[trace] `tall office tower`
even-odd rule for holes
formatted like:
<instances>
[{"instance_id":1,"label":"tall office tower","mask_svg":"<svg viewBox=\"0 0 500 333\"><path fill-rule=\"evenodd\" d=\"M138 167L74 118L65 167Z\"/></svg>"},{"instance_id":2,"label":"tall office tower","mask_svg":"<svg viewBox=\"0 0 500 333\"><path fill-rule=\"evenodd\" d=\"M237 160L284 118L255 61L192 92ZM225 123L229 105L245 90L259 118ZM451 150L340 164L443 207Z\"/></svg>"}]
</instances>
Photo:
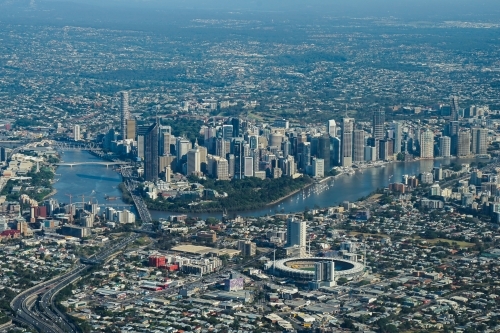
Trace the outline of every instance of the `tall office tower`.
<instances>
[{"instance_id":1,"label":"tall office tower","mask_svg":"<svg viewBox=\"0 0 500 333\"><path fill-rule=\"evenodd\" d=\"M74 140L76 141L80 141L81 139L80 127L79 125L75 125L74 128L73 135L74 133Z\"/></svg>"},{"instance_id":2,"label":"tall office tower","mask_svg":"<svg viewBox=\"0 0 500 333\"><path fill-rule=\"evenodd\" d=\"M244 176L247 177L253 177L254 175L254 159L253 157L245 156L244 159Z\"/></svg>"},{"instance_id":3,"label":"tall office tower","mask_svg":"<svg viewBox=\"0 0 500 333\"><path fill-rule=\"evenodd\" d=\"M144 136L144 179L147 181L155 181L158 179L159 161L159 152L158 131L158 127L157 122L149 126Z\"/></svg>"},{"instance_id":4,"label":"tall office tower","mask_svg":"<svg viewBox=\"0 0 500 333\"><path fill-rule=\"evenodd\" d=\"M311 145L311 156L318 156L319 152L319 137L317 136L312 136L309 141Z\"/></svg>"},{"instance_id":5,"label":"tall office tower","mask_svg":"<svg viewBox=\"0 0 500 333\"><path fill-rule=\"evenodd\" d=\"M386 139L382 139L378 141L379 145L377 146L379 147L378 152L379 155L378 158L379 159L384 161L389 159L389 141Z\"/></svg>"},{"instance_id":6,"label":"tall office tower","mask_svg":"<svg viewBox=\"0 0 500 333\"><path fill-rule=\"evenodd\" d=\"M335 120L328 120L328 126L327 130L330 137L336 137L337 135L337 128Z\"/></svg>"},{"instance_id":7,"label":"tall office tower","mask_svg":"<svg viewBox=\"0 0 500 333\"><path fill-rule=\"evenodd\" d=\"M367 145L370 147L374 148L373 152L374 152L371 156L372 160L376 160L375 161L379 159L380 141L380 139L371 137L367 139Z\"/></svg>"},{"instance_id":8,"label":"tall office tower","mask_svg":"<svg viewBox=\"0 0 500 333\"><path fill-rule=\"evenodd\" d=\"M328 133L324 133L319 139L319 146L318 157L324 160L324 169L325 173L328 173L331 169L332 168L331 164L330 143L330 136Z\"/></svg>"},{"instance_id":9,"label":"tall office tower","mask_svg":"<svg viewBox=\"0 0 500 333\"><path fill-rule=\"evenodd\" d=\"M244 165L245 149L244 144L245 146L245 142L243 138L234 138L232 142L231 152L234 156L234 178L238 179L242 179L245 177L244 172Z\"/></svg>"},{"instance_id":10,"label":"tall office tower","mask_svg":"<svg viewBox=\"0 0 500 333\"><path fill-rule=\"evenodd\" d=\"M225 140L230 140L232 137L233 139L233 125L223 125L222 130L222 138Z\"/></svg>"},{"instance_id":11,"label":"tall office tower","mask_svg":"<svg viewBox=\"0 0 500 333\"><path fill-rule=\"evenodd\" d=\"M0 162L6 162L8 158L8 152L6 148L4 147L0 147Z\"/></svg>"},{"instance_id":12,"label":"tall office tower","mask_svg":"<svg viewBox=\"0 0 500 333\"><path fill-rule=\"evenodd\" d=\"M178 170L179 170L183 169L181 168L183 164L187 159L187 155L188 151L192 148L192 144L191 143L188 139L182 138L177 138L176 143L176 153Z\"/></svg>"},{"instance_id":13,"label":"tall office tower","mask_svg":"<svg viewBox=\"0 0 500 333\"><path fill-rule=\"evenodd\" d=\"M232 118L231 120L231 124L233 128L233 132L232 137L239 137L240 133L240 119L238 118Z\"/></svg>"},{"instance_id":14,"label":"tall office tower","mask_svg":"<svg viewBox=\"0 0 500 333\"><path fill-rule=\"evenodd\" d=\"M224 158L219 158L216 162L216 176L218 180L229 180L229 171L228 160Z\"/></svg>"},{"instance_id":15,"label":"tall office tower","mask_svg":"<svg viewBox=\"0 0 500 333\"><path fill-rule=\"evenodd\" d=\"M337 137L332 137L330 140L331 161L331 166L338 166L340 165L341 157L340 159L341 153L341 142L339 138Z\"/></svg>"},{"instance_id":16,"label":"tall office tower","mask_svg":"<svg viewBox=\"0 0 500 333\"><path fill-rule=\"evenodd\" d=\"M460 130L458 134L458 139L457 156L469 156L471 153L470 147L471 143L471 133L467 130Z\"/></svg>"},{"instance_id":17,"label":"tall office tower","mask_svg":"<svg viewBox=\"0 0 500 333\"><path fill-rule=\"evenodd\" d=\"M128 92L124 91L123 90L120 94L121 98L121 132L120 132L122 139L125 139L127 134L127 123L126 121L130 118L129 105L129 96Z\"/></svg>"},{"instance_id":18,"label":"tall office tower","mask_svg":"<svg viewBox=\"0 0 500 333\"><path fill-rule=\"evenodd\" d=\"M302 169L306 170L307 166L311 165L311 145L309 142L305 142L304 144L303 142L302 158L301 163L302 161Z\"/></svg>"},{"instance_id":19,"label":"tall office tower","mask_svg":"<svg viewBox=\"0 0 500 333\"><path fill-rule=\"evenodd\" d=\"M250 149L257 149L259 146L259 136L257 135L250 135L248 139L250 147Z\"/></svg>"},{"instance_id":20,"label":"tall office tower","mask_svg":"<svg viewBox=\"0 0 500 333\"><path fill-rule=\"evenodd\" d=\"M353 139L354 123L354 119L345 117L342 121L341 142L341 166L346 167L351 167L352 163L353 155Z\"/></svg>"},{"instance_id":21,"label":"tall office tower","mask_svg":"<svg viewBox=\"0 0 500 333\"><path fill-rule=\"evenodd\" d=\"M432 159L434 156L434 136L433 132L428 129L421 134L420 143L420 157L423 159Z\"/></svg>"},{"instance_id":22,"label":"tall office tower","mask_svg":"<svg viewBox=\"0 0 500 333\"><path fill-rule=\"evenodd\" d=\"M394 154L398 154L401 152L402 136L402 124L399 122L394 122L394 149L393 147Z\"/></svg>"},{"instance_id":23,"label":"tall office tower","mask_svg":"<svg viewBox=\"0 0 500 333\"><path fill-rule=\"evenodd\" d=\"M159 151L160 155L164 156L170 154L170 146L175 143L173 135L171 133L172 130L170 126L160 126L159 129ZM128 133L128 129L127 127L127 131Z\"/></svg>"},{"instance_id":24,"label":"tall office tower","mask_svg":"<svg viewBox=\"0 0 500 333\"><path fill-rule=\"evenodd\" d=\"M365 134L364 130L356 129L358 130L354 130L353 143L353 162L360 162L364 161L364 156L365 138Z\"/></svg>"},{"instance_id":25,"label":"tall office tower","mask_svg":"<svg viewBox=\"0 0 500 333\"><path fill-rule=\"evenodd\" d=\"M456 96L452 96L451 99L450 103L451 105L451 109L450 120L453 121L458 121L459 117L459 106L458 101L459 103L459 98Z\"/></svg>"},{"instance_id":26,"label":"tall office tower","mask_svg":"<svg viewBox=\"0 0 500 333\"><path fill-rule=\"evenodd\" d=\"M145 136L150 126L140 125L142 126L138 126L137 131L137 156L142 159L144 159L145 155L144 151L145 147Z\"/></svg>"},{"instance_id":27,"label":"tall office tower","mask_svg":"<svg viewBox=\"0 0 500 333\"><path fill-rule=\"evenodd\" d=\"M448 124L446 132L447 136L449 136L451 141L450 142L450 154L454 156L456 156L458 152L458 142L459 122L457 121L450 121Z\"/></svg>"},{"instance_id":28,"label":"tall office tower","mask_svg":"<svg viewBox=\"0 0 500 333\"><path fill-rule=\"evenodd\" d=\"M487 143L488 129L482 128L473 128L472 131L472 153L475 154L483 155L487 154Z\"/></svg>"},{"instance_id":29,"label":"tall office tower","mask_svg":"<svg viewBox=\"0 0 500 333\"><path fill-rule=\"evenodd\" d=\"M300 247L301 256L304 256L306 252L306 245L307 223L304 221L300 221L290 217L287 221L287 247L296 246Z\"/></svg>"},{"instance_id":30,"label":"tall office tower","mask_svg":"<svg viewBox=\"0 0 500 333\"><path fill-rule=\"evenodd\" d=\"M440 157L450 157L451 155L451 138L447 136L441 136L439 140L439 149Z\"/></svg>"},{"instance_id":31,"label":"tall office tower","mask_svg":"<svg viewBox=\"0 0 500 333\"><path fill-rule=\"evenodd\" d=\"M383 139L385 136L384 126L385 122L385 111L381 110L378 110L373 112L373 125L372 123L373 129L373 136L374 138Z\"/></svg>"},{"instance_id":32,"label":"tall office tower","mask_svg":"<svg viewBox=\"0 0 500 333\"><path fill-rule=\"evenodd\" d=\"M234 154L228 154L228 173L229 177L234 177L235 175L235 158Z\"/></svg>"},{"instance_id":33,"label":"tall office tower","mask_svg":"<svg viewBox=\"0 0 500 333\"><path fill-rule=\"evenodd\" d=\"M197 148L188 151L187 156L187 175L197 175L200 173L201 169L200 150Z\"/></svg>"},{"instance_id":34,"label":"tall office tower","mask_svg":"<svg viewBox=\"0 0 500 333\"><path fill-rule=\"evenodd\" d=\"M283 142L282 141L281 149L283 153L283 156L286 157L289 155L291 155L291 142L287 140ZM329 138L327 144L329 150Z\"/></svg>"},{"instance_id":35,"label":"tall office tower","mask_svg":"<svg viewBox=\"0 0 500 333\"><path fill-rule=\"evenodd\" d=\"M135 140L136 138L136 120L134 119L127 119L126 122L126 135L125 139L130 139Z\"/></svg>"},{"instance_id":36,"label":"tall office tower","mask_svg":"<svg viewBox=\"0 0 500 333\"><path fill-rule=\"evenodd\" d=\"M216 145L216 155L225 158L227 154L229 152L226 147L226 143L227 141L222 138L217 138Z\"/></svg>"}]
</instances>

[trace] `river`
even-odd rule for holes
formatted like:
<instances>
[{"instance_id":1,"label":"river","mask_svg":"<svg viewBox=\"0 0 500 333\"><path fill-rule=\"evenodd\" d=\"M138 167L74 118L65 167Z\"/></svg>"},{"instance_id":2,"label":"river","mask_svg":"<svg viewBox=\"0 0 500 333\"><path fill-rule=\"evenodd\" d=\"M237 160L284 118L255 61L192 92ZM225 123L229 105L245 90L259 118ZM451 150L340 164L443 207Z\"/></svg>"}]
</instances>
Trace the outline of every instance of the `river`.
<instances>
[{"instance_id":1,"label":"river","mask_svg":"<svg viewBox=\"0 0 500 333\"><path fill-rule=\"evenodd\" d=\"M59 166L56 170L54 189L58 191L52 198L56 199L61 203L69 203L70 195L72 196L72 202L82 202L83 195L85 202L91 201L100 205L108 205L120 210L127 208L121 198L121 192L118 187L121 182L121 175L114 171L112 166L108 167L104 165L76 165L72 167L68 166ZM100 158L96 157L85 151L62 151L61 156L62 162L103 162ZM114 199L116 200L106 200L106 196ZM132 208L129 205L128 209Z\"/></svg>"},{"instance_id":2,"label":"river","mask_svg":"<svg viewBox=\"0 0 500 333\"><path fill-rule=\"evenodd\" d=\"M356 172L352 175L340 175L333 181L326 181L318 185L314 185L291 196L281 202L259 210L239 212L229 212L230 216L236 215L245 216L262 216L282 212L288 213L295 212L301 212L308 208L335 206L344 201L356 201L377 189L387 187L390 182L401 182L403 174L415 175L425 171L430 171L434 166L447 165L451 162L470 163L471 159L462 160L458 159L438 159L434 160L424 160L409 162L400 162L387 164L383 167L371 168ZM53 197L60 202L69 202L68 194L73 195L73 202L81 200L81 196L85 195L87 201L91 197L100 204L113 205L117 206L124 205L118 185L121 181L121 176L110 167L95 165L81 165L72 167L64 166L58 167L54 187L58 192ZM78 151L67 151L62 154L62 161L67 162L81 162L100 161L100 159L86 152ZM157 211L151 211L152 219L167 218L178 213L173 213ZM211 216L221 218L223 213L201 213L188 215L196 217L206 218ZM109 201L105 199L105 195L118 197L117 201Z\"/></svg>"}]
</instances>

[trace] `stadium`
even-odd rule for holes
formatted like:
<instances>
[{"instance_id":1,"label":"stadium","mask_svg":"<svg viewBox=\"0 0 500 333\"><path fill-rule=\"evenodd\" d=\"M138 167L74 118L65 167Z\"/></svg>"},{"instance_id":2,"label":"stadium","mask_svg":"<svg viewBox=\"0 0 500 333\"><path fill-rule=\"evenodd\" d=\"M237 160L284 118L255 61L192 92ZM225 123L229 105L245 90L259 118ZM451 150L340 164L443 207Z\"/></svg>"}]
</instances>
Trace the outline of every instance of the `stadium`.
<instances>
[{"instance_id":1,"label":"stadium","mask_svg":"<svg viewBox=\"0 0 500 333\"><path fill-rule=\"evenodd\" d=\"M274 270L275 274L281 277L287 277L299 280L308 281L312 280L314 277L314 264L318 262L330 261L333 260L335 264L335 278L346 277L344 278L351 279L357 277L363 274L364 266L360 263L339 258L317 257L302 258L297 257L293 258L289 258L278 260L276 261Z\"/></svg>"}]
</instances>

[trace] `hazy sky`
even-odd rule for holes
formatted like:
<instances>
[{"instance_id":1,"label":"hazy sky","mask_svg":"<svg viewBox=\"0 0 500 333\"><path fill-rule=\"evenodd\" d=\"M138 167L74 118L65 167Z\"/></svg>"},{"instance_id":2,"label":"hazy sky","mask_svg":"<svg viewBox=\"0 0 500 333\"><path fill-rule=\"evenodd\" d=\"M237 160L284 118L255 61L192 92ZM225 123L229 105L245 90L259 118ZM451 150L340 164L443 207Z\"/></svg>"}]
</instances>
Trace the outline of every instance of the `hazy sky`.
<instances>
[{"instance_id":1,"label":"hazy sky","mask_svg":"<svg viewBox=\"0 0 500 333\"><path fill-rule=\"evenodd\" d=\"M175 7L201 9L232 10L277 11L296 11L307 10L328 13L354 16L379 15L383 16L388 15L411 17L436 17L441 16L449 18L455 15L460 17L483 15L489 16L500 14L500 0L494 0L63 0L114 6L118 5L140 7L156 7L160 8Z\"/></svg>"}]
</instances>

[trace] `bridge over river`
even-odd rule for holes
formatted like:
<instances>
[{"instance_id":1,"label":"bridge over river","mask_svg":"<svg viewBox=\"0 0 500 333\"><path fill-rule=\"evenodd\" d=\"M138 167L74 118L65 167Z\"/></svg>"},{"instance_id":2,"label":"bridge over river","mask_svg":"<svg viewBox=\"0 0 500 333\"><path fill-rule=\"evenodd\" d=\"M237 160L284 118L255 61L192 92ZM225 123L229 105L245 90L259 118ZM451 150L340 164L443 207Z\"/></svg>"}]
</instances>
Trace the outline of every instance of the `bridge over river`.
<instances>
[{"instance_id":1,"label":"bridge over river","mask_svg":"<svg viewBox=\"0 0 500 333\"><path fill-rule=\"evenodd\" d=\"M130 163L122 161L90 161L86 162L63 162L57 163L54 165L61 166L69 166L71 167L81 165L102 165L108 167L111 165L116 165L121 166L130 164Z\"/></svg>"}]
</instances>

